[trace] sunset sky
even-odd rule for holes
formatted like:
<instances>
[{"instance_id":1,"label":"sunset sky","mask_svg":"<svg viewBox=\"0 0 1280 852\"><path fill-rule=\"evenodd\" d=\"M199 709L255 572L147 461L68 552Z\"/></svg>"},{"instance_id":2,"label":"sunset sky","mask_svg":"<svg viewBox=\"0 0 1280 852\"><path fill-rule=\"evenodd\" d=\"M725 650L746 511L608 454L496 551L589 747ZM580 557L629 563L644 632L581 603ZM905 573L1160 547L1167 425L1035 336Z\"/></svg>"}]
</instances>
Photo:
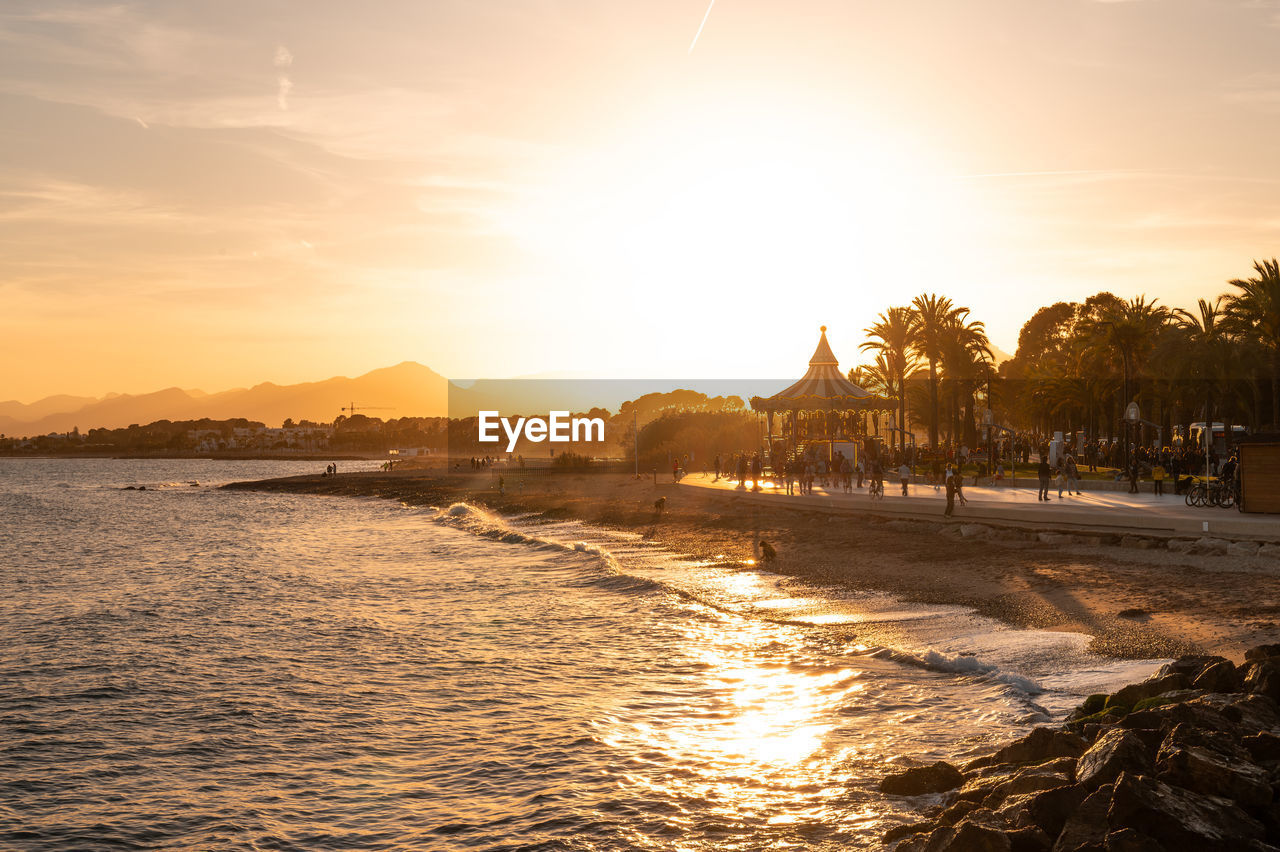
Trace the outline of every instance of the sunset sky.
<instances>
[{"instance_id":1,"label":"sunset sky","mask_svg":"<svg viewBox=\"0 0 1280 852\"><path fill-rule=\"evenodd\" d=\"M303 382L415 359L452 378L570 372L594 376L789 376L801 373L824 323L844 366L853 366L864 328L885 308L933 290L972 308L999 347L1012 353L1020 326L1038 306L1107 290L1185 306L1250 273L1253 259L1280 254L1280 0L993 0L914 2L716 0L691 51L707 0L314 2L77 3L7 0L0 8L0 305L0 399L33 400L52 393L144 392L173 385L215 391L262 381Z\"/></svg>"}]
</instances>

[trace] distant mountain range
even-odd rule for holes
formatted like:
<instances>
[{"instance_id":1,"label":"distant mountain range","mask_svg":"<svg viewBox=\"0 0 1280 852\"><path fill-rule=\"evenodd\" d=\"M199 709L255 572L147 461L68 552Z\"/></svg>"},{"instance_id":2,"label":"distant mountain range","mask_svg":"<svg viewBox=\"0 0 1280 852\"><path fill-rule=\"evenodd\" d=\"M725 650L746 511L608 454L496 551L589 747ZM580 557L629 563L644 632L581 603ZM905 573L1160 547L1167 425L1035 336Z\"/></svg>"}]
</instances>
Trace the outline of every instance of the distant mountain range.
<instances>
[{"instance_id":1,"label":"distant mountain range","mask_svg":"<svg viewBox=\"0 0 1280 852\"><path fill-rule=\"evenodd\" d=\"M395 366L376 370L355 378L335 377L323 381L281 386L269 383L211 394L200 391L171 388L143 395L112 394L99 398L57 395L27 405L16 401L0 402L0 433L12 436L31 436L79 429L84 432L92 428L118 428L165 419L173 421L206 418L221 420L241 417L278 427L285 419L331 422L342 413L341 408L354 404L358 412L385 419L413 416L444 416L448 409L447 379L417 362L404 362Z\"/></svg>"}]
</instances>

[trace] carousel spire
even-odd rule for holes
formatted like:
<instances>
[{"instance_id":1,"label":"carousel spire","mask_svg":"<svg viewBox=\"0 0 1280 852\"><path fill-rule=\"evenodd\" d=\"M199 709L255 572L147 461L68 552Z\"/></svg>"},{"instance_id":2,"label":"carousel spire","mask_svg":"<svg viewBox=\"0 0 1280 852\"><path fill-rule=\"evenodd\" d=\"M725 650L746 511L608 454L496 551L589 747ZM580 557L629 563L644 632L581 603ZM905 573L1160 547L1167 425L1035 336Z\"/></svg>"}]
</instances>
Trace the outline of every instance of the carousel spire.
<instances>
[{"instance_id":1,"label":"carousel spire","mask_svg":"<svg viewBox=\"0 0 1280 852\"><path fill-rule=\"evenodd\" d=\"M827 328L824 324L820 329L821 335L819 343L815 352L809 362L809 366L827 366L838 367L838 362L828 342L825 333Z\"/></svg>"}]
</instances>

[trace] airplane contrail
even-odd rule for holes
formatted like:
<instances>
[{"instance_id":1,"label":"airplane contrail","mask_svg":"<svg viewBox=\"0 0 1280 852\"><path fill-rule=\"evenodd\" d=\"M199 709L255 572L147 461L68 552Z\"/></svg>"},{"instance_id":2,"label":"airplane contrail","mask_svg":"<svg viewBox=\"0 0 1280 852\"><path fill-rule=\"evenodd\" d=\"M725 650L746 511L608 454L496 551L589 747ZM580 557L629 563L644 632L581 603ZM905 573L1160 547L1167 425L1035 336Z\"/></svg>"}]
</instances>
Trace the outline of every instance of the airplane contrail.
<instances>
[{"instance_id":1,"label":"airplane contrail","mask_svg":"<svg viewBox=\"0 0 1280 852\"><path fill-rule=\"evenodd\" d=\"M687 55L691 54L704 28L713 6L714 6L715 0L711 0L697 31L688 49Z\"/></svg>"}]
</instances>

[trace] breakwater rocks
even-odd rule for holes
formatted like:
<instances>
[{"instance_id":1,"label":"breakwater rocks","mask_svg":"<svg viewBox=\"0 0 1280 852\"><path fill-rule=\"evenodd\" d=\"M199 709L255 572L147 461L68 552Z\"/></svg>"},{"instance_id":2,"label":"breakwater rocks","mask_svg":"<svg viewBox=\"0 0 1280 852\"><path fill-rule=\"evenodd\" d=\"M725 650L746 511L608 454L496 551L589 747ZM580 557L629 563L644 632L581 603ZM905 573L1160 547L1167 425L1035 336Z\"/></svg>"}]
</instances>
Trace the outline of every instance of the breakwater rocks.
<instances>
[{"instance_id":1,"label":"breakwater rocks","mask_svg":"<svg viewBox=\"0 0 1280 852\"><path fill-rule=\"evenodd\" d=\"M1149 679L1110 694L1091 695L1060 728L1038 727L1022 738L958 768L942 762L885 777L881 790L893 796L929 796L925 822L891 828L884 837L885 845L900 852L1171 852L1182 850L1280 850L1280 644L1253 647L1239 666L1221 657L1187 656L1166 665Z\"/></svg>"}]
</instances>

